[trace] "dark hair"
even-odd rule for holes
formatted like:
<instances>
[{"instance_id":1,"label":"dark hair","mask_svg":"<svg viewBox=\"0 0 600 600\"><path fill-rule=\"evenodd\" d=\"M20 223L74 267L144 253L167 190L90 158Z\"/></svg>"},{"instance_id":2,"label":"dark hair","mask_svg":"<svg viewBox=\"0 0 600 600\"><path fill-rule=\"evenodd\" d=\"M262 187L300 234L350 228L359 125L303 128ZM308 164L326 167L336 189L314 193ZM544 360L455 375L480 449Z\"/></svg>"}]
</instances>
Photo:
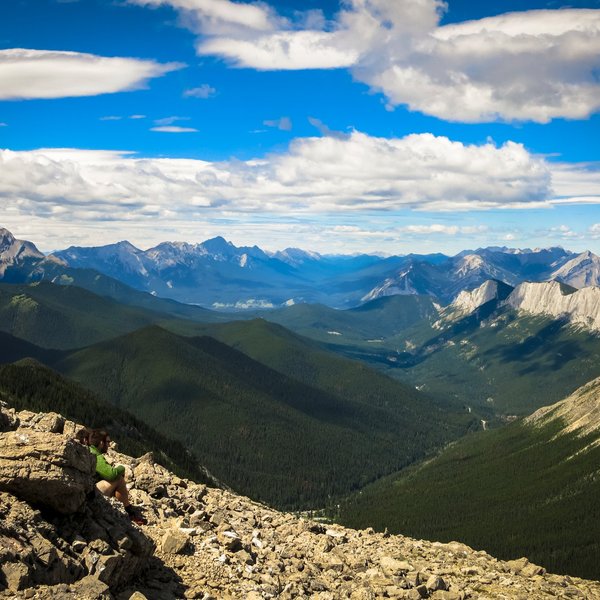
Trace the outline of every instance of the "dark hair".
<instances>
[{"instance_id":1,"label":"dark hair","mask_svg":"<svg viewBox=\"0 0 600 600\"><path fill-rule=\"evenodd\" d=\"M91 431L91 430L85 427L76 432L75 436L75 440L83 444L84 445L90 445L89 438Z\"/></svg>"},{"instance_id":2,"label":"dark hair","mask_svg":"<svg viewBox=\"0 0 600 600\"><path fill-rule=\"evenodd\" d=\"M88 444L96 447L99 449L108 449L108 444L107 439L109 435L107 431L102 429L93 429L89 431L88 440Z\"/></svg>"}]
</instances>

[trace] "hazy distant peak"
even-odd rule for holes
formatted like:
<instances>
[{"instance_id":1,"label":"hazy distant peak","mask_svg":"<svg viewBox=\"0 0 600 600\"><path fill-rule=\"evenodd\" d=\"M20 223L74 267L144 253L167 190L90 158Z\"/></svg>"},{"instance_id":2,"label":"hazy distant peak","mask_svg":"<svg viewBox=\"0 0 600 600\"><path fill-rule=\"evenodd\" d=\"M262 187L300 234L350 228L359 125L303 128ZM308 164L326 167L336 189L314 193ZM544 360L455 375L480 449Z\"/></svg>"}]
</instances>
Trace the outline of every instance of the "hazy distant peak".
<instances>
[{"instance_id":1,"label":"hazy distant peak","mask_svg":"<svg viewBox=\"0 0 600 600\"><path fill-rule=\"evenodd\" d=\"M318 261L322 259L322 257L318 252L307 251L297 248L287 248L284 250L275 252L271 254L272 257L292 265L299 265L309 260L314 261Z\"/></svg>"},{"instance_id":2,"label":"hazy distant peak","mask_svg":"<svg viewBox=\"0 0 600 600\"><path fill-rule=\"evenodd\" d=\"M205 241L200 245L210 253L222 253L224 252L229 253L237 248L230 242L229 242L222 237L218 236Z\"/></svg>"},{"instance_id":3,"label":"hazy distant peak","mask_svg":"<svg viewBox=\"0 0 600 600\"><path fill-rule=\"evenodd\" d=\"M554 271L551 275L551 279L557 279L578 288L582 288L592 285L600 285L600 257L588 250L576 255Z\"/></svg>"}]
</instances>

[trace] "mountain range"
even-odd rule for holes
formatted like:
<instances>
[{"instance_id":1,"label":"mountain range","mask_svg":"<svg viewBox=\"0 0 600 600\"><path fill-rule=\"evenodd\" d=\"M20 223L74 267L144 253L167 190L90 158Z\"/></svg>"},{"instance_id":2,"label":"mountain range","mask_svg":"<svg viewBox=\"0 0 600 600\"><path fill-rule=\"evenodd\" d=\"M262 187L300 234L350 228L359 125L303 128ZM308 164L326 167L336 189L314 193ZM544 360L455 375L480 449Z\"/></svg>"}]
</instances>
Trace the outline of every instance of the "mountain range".
<instances>
[{"instance_id":1,"label":"mountain range","mask_svg":"<svg viewBox=\"0 0 600 600\"><path fill-rule=\"evenodd\" d=\"M450 257L439 255L380 258L375 256L325 257L295 249L271 255L257 248L238 249L221 238L196 245L162 244L145 253L126 243L91 250L81 263L60 252L47 256L5 231L2 235L0 298L0 363L18 363L0 367L0 393L14 397L24 394L38 409L58 407L83 415L119 415L107 425L127 435L128 427L146 430L172 463L187 472L198 469L255 499L292 510L342 506L335 517L362 527L374 526L436 539L461 539L510 559L525 554L556 570L598 577L594 562L597 528L598 395L600 371L600 289L595 285L597 258L590 253L576 255L559 248L540 250L481 249ZM302 303L293 296L276 308L225 313L159 296L190 276L185 293L221 284L223 305L241 302L252 285L267 291L260 306L278 305L274 298L292 279L323 303ZM149 281L159 285L165 272L172 275L161 290L144 288ZM560 405L539 409L565 398ZM246 268L246 279L235 274Z\"/></svg>"},{"instance_id":2,"label":"mountain range","mask_svg":"<svg viewBox=\"0 0 600 600\"><path fill-rule=\"evenodd\" d=\"M445 305L454 300L461 291L475 289L487 280L496 279L514 287L524 281L542 282L556 280L577 288L599 285L600 281L600 258L589 251L577 254L561 248L514 250L503 246L466 250L452 257L439 254L380 257L373 255L325 255L293 248L278 252L267 252L256 246L239 248L219 236L196 245L183 242L164 242L147 250L141 250L126 241L99 247L70 247L47 256L37 250L33 243L19 240L5 229L0 229L0 275L5 281L20 282L44 279L67 283L74 278L81 286L82 272L101 274L107 279L156 296L213 309L234 311L271 308L300 303L322 303L335 308L351 308L367 301L390 295L428 295Z\"/></svg>"}]
</instances>

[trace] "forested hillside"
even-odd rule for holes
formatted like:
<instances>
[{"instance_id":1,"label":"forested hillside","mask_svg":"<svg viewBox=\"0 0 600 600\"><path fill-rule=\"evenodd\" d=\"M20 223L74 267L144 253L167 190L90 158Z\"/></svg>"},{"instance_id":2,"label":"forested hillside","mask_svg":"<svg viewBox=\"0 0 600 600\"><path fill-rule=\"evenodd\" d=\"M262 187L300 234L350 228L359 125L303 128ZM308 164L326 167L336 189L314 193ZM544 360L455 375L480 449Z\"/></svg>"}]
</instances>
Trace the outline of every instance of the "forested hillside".
<instances>
[{"instance_id":1,"label":"forested hillside","mask_svg":"<svg viewBox=\"0 0 600 600\"><path fill-rule=\"evenodd\" d=\"M564 419L556 418L540 423L519 421L500 429L472 434L456 442L434 459L405 470L398 475L378 482L343 502L336 518L342 523L355 527L373 526L377 529L423 538L444 541L458 540L508 560L524 556L552 571L600 579L600 564L597 559L600 548L600 479L598 475L600 452L598 430L580 436L574 431L565 430Z\"/></svg>"},{"instance_id":2,"label":"forested hillside","mask_svg":"<svg viewBox=\"0 0 600 600\"><path fill-rule=\"evenodd\" d=\"M64 378L50 369L31 359L24 359L16 363L0 365L0 401L4 401L10 406L18 410L43 411L57 412L69 419L86 426L107 429L121 451L129 453L134 456L140 456L149 451L153 452L156 460L183 477L190 477L197 481L214 484L215 481L188 448L148 426L144 421L117 407L110 406L81 386Z\"/></svg>"},{"instance_id":3,"label":"forested hillside","mask_svg":"<svg viewBox=\"0 0 600 600\"><path fill-rule=\"evenodd\" d=\"M448 424L445 414L432 412L430 402L392 380L370 372L364 366L347 363L346 372L355 371L355 379L349 382L357 387L353 394L335 393L336 384L342 392L346 389L334 372L328 385L324 385L321 375L312 385L277 371L212 338L184 338L155 327L151 327L73 353L57 363L57 368L118 406L130 410L163 433L187 444L217 477L241 492L277 505L296 508L323 505L332 496L346 493L414 461L460 433L466 424Z\"/></svg>"}]
</instances>

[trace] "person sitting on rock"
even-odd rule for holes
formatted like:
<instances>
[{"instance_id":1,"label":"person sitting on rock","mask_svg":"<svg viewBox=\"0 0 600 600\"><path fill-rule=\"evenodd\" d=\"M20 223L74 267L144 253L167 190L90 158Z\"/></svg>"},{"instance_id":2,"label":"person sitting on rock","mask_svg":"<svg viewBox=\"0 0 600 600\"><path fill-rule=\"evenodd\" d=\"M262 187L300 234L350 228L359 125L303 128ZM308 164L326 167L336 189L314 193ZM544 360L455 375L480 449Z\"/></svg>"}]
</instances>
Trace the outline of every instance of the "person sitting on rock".
<instances>
[{"instance_id":1,"label":"person sitting on rock","mask_svg":"<svg viewBox=\"0 0 600 600\"><path fill-rule=\"evenodd\" d=\"M110 497L114 496L118 500L124 505L125 510L132 521L138 525L146 524L146 521L130 503L128 491L124 478L125 468L122 464L112 467L105 459L104 454L109 450L110 440L109 434L105 430L97 429L89 430L85 429L78 432L76 438L81 442L88 446L92 454L96 456L96 474L98 478L96 485L97 489L104 495Z\"/></svg>"}]
</instances>

